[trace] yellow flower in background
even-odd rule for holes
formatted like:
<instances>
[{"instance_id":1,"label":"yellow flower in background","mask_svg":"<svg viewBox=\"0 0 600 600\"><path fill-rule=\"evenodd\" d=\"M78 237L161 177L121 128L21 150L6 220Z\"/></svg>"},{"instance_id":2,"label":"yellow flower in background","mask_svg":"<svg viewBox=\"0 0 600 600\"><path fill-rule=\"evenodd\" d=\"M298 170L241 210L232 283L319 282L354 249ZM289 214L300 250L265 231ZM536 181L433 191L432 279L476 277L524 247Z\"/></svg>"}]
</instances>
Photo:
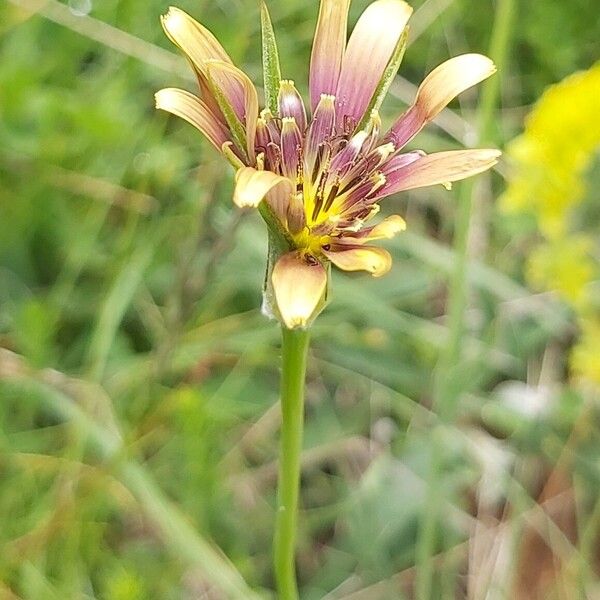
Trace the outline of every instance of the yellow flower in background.
<instances>
[{"instance_id":1,"label":"yellow flower in background","mask_svg":"<svg viewBox=\"0 0 600 600\"><path fill-rule=\"evenodd\" d=\"M588 284L598 276L598 264L592 257L593 241L588 235L576 234L563 239L551 241L540 245L532 253L527 264L527 277L537 288L557 291L562 298L574 306L583 309L589 304L589 293Z\"/></svg>"},{"instance_id":2,"label":"yellow flower in background","mask_svg":"<svg viewBox=\"0 0 600 600\"><path fill-rule=\"evenodd\" d=\"M600 316L598 315L594 318L582 318L580 321L580 338L577 345L573 349L570 362L571 369L575 377L579 379L583 379L594 383L600 385Z\"/></svg>"},{"instance_id":3,"label":"yellow flower in background","mask_svg":"<svg viewBox=\"0 0 600 600\"><path fill-rule=\"evenodd\" d=\"M600 277L599 247L597 231L585 232L586 219L575 220L578 208L586 193L585 175L600 148L600 62L587 70L571 75L561 82L548 88L526 120L525 131L510 144L507 152L513 170L512 178L500 202L504 210L515 213L528 213L533 215L544 239L531 253L526 270L529 281L537 288L556 291L575 311L581 335L572 351L570 364L574 377L600 384L600 302L594 297L591 284ZM592 200L600 203L600 192Z\"/></svg>"},{"instance_id":4,"label":"yellow flower in background","mask_svg":"<svg viewBox=\"0 0 600 600\"><path fill-rule=\"evenodd\" d=\"M549 238L559 237L569 230L570 210L582 197L585 190L583 176L600 144L600 120L599 116L600 92L600 62L588 70L571 75L561 82L548 88L526 120L525 131L508 146L508 156L513 162L514 173L509 186L500 201L503 208L512 212L530 212L535 215L542 233Z\"/></svg>"}]
</instances>

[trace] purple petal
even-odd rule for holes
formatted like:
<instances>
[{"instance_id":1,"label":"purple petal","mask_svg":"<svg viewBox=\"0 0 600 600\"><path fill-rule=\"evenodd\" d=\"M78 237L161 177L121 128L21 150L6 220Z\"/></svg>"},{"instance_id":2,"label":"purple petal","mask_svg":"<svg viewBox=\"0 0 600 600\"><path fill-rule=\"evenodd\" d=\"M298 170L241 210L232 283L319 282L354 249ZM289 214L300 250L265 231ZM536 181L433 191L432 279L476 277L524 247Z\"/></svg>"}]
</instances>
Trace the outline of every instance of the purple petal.
<instances>
[{"instance_id":1,"label":"purple petal","mask_svg":"<svg viewBox=\"0 0 600 600\"><path fill-rule=\"evenodd\" d=\"M309 176L313 169L321 143L322 144L333 136L335 129L335 100L334 96L323 94L321 97L313 116L306 135L306 141L304 149L305 173Z\"/></svg>"},{"instance_id":2,"label":"purple petal","mask_svg":"<svg viewBox=\"0 0 600 600\"><path fill-rule=\"evenodd\" d=\"M336 113L338 127L351 131L360 122L378 85L411 14L413 9L402 0L378 0L367 7L359 19L351 35L344 55L336 93Z\"/></svg>"},{"instance_id":3,"label":"purple petal","mask_svg":"<svg viewBox=\"0 0 600 600\"><path fill-rule=\"evenodd\" d=\"M347 145L334 156L331 162L330 171L333 176L339 178L346 174L359 155L364 144L368 137L368 135L365 131L361 131L356 134L348 141Z\"/></svg>"},{"instance_id":4,"label":"purple petal","mask_svg":"<svg viewBox=\"0 0 600 600\"><path fill-rule=\"evenodd\" d=\"M310 90L311 108L314 113L319 103L322 94L335 94L338 82L346 42L347 30L347 20L350 0L321 0L320 8L312 50L310 68L309 86Z\"/></svg>"},{"instance_id":5,"label":"purple petal","mask_svg":"<svg viewBox=\"0 0 600 600\"><path fill-rule=\"evenodd\" d=\"M257 121L256 128L255 147L257 151L266 151L268 145L271 141L271 137L265 120L261 116Z\"/></svg>"},{"instance_id":6,"label":"purple petal","mask_svg":"<svg viewBox=\"0 0 600 600\"><path fill-rule=\"evenodd\" d=\"M399 169L403 168L426 155L424 151L418 150L402 154L397 154L385 162L381 169L386 176Z\"/></svg>"},{"instance_id":7,"label":"purple petal","mask_svg":"<svg viewBox=\"0 0 600 600\"><path fill-rule=\"evenodd\" d=\"M299 130L303 134L306 128L306 114L303 101L299 93L294 86L294 82L289 80L284 80L280 82L280 88L278 97L279 117L294 117Z\"/></svg>"},{"instance_id":8,"label":"purple petal","mask_svg":"<svg viewBox=\"0 0 600 600\"><path fill-rule=\"evenodd\" d=\"M461 180L486 170L493 166L497 161L501 153L497 150L487 149L479 150L465 150L441 152L423 156L391 171L386 174L386 184L374 195L377 201L396 192Z\"/></svg>"},{"instance_id":9,"label":"purple petal","mask_svg":"<svg viewBox=\"0 0 600 600\"><path fill-rule=\"evenodd\" d=\"M282 171L285 176L295 181L298 175L298 171L299 159L302 146L302 141L299 129L293 117L284 117L282 121L281 146Z\"/></svg>"}]
</instances>

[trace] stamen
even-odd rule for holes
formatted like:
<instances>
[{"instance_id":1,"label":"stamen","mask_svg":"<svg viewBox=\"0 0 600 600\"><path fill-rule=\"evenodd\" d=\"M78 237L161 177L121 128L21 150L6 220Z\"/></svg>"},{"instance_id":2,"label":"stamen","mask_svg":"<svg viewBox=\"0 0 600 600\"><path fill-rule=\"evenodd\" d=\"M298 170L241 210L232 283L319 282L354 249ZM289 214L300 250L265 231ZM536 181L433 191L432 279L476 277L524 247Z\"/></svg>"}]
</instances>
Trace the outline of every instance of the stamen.
<instances>
[{"instance_id":1,"label":"stamen","mask_svg":"<svg viewBox=\"0 0 600 600\"><path fill-rule=\"evenodd\" d=\"M316 156L315 161L311 175L311 182L315 183L320 170L324 155L325 151L325 144L321 144L318 149Z\"/></svg>"},{"instance_id":2,"label":"stamen","mask_svg":"<svg viewBox=\"0 0 600 600\"><path fill-rule=\"evenodd\" d=\"M356 177L355 177L348 183L339 191L339 195L345 194L346 193L351 189L359 184L364 180L363 176L358 176Z\"/></svg>"},{"instance_id":3,"label":"stamen","mask_svg":"<svg viewBox=\"0 0 600 600\"><path fill-rule=\"evenodd\" d=\"M281 151L278 145L272 142L267 145L266 152L266 156L269 162L270 168L273 172L280 173L281 155Z\"/></svg>"},{"instance_id":4,"label":"stamen","mask_svg":"<svg viewBox=\"0 0 600 600\"><path fill-rule=\"evenodd\" d=\"M351 136L355 129L357 124L355 119L349 115L344 115L343 124L343 135Z\"/></svg>"},{"instance_id":5,"label":"stamen","mask_svg":"<svg viewBox=\"0 0 600 600\"><path fill-rule=\"evenodd\" d=\"M303 152L303 148L300 146L298 149L298 155L297 180L297 191L301 193L303 189L304 175Z\"/></svg>"},{"instance_id":6,"label":"stamen","mask_svg":"<svg viewBox=\"0 0 600 600\"><path fill-rule=\"evenodd\" d=\"M323 207L324 212L327 212L331 207L334 201L337 196L339 185L338 183L335 183L330 190L326 201Z\"/></svg>"},{"instance_id":7,"label":"stamen","mask_svg":"<svg viewBox=\"0 0 600 600\"><path fill-rule=\"evenodd\" d=\"M326 178L322 177L319 182L319 183L315 199L315 204L313 210L312 217L312 221L316 221L318 215L321 210L323 204L324 196L325 179Z\"/></svg>"}]
</instances>

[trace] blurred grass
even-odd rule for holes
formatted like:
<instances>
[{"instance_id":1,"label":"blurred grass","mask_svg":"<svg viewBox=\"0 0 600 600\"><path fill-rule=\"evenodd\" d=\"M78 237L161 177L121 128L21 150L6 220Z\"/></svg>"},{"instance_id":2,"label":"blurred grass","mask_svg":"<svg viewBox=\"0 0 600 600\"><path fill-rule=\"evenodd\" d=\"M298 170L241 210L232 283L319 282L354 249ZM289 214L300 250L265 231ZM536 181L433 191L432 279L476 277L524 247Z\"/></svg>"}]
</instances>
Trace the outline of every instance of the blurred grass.
<instances>
[{"instance_id":1,"label":"blurred grass","mask_svg":"<svg viewBox=\"0 0 600 600\"><path fill-rule=\"evenodd\" d=\"M255 215L239 215L231 208L231 172L190 127L154 112L151 93L166 85L191 86L184 60L173 54L157 23L167 5L153 0L56 1L16 0L0 5L0 346L0 599L106 598L110 600L273 597L270 561L277 432L278 330L258 313L265 256L265 231ZM458 184L452 193L435 189L409 193L389 203L406 216L410 231L389 244L396 263L385 279L335 273L333 301L316 325L309 369L299 562L303 599L387 600L412 597L420 517L425 503L433 434L445 452L435 496L443 518L434 540L436 559L431 598L592 598L598 595L599 472L597 391L571 385L565 358L576 334L571 313L548 294L534 294L523 284L523 261L529 242L520 224L497 213L492 200L504 186L500 174L480 178L475 197L466 275L470 286L458 361L446 382L458 402L455 420L440 419L434 403L437 363L448 342L447 286L457 259L451 248ZM520 131L524 114L546 85L590 64L597 53L597 12L592 2L519 5L492 135L499 148ZM430 0L416 3L412 43L385 107L386 120L402 109L425 72L454 53L487 50L493 19L493 2ZM208 25L256 83L261 79L258 7L252 1L180 2L180 6ZM270 4L285 77L292 77L304 92L316 5L293 0ZM476 94L468 93L417 141L426 151L472 143ZM366 3L352 6L354 19Z\"/></svg>"}]
</instances>

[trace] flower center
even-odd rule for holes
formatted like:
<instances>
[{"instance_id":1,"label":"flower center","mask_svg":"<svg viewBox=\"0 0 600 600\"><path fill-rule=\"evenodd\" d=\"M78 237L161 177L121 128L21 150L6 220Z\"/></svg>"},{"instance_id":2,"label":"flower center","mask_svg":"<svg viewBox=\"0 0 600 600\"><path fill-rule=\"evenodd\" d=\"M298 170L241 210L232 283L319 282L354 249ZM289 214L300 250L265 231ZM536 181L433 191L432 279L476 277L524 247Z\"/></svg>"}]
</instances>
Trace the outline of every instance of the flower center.
<instances>
[{"instance_id":1,"label":"flower center","mask_svg":"<svg viewBox=\"0 0 600 600\"><path fill-rule=\"evenodd\" d=\"M303 250L307 253L317 257L321 256L323 249L328 250L331 240L331 236L315 234L312 229L306 226L299 233L292 236L296 247Z\"/></svg>"},{"instance_id":2,"label":"flower center","mask_svg":"<svg viewBox=\"0 0 600 600\"><path fill-rule=\"evenodd\" d=\"M286 225L296 246L317 257L322 254L322 249L343 236L361 229L365 220L374 214L376 198L373 194L385 184L386 178L379 169L394 150L392 143L381 144L379 137L380 121L377 113L373 113L366 128L354 133L355 123L336 124L334 96L323 95L308 125L303 106L289 82L283 82L287 100L280 107L281 117L275 117L267 110L263 111L257 123L255 147L264 168L288 178L293 182L296 192L287 210Z\"/></svg>"}]
</instances>

